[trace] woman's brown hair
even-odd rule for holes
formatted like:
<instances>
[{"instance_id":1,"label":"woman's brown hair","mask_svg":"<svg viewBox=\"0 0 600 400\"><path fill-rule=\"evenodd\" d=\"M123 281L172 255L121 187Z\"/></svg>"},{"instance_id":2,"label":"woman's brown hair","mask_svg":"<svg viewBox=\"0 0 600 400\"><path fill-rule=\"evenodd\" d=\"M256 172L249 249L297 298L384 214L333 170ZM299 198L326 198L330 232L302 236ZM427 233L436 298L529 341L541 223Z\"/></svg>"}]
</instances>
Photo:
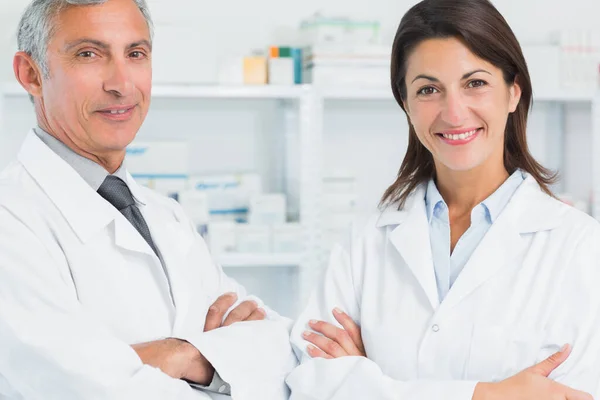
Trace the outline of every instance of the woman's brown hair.
<instances>
[{"instance_id":1,"label":"woman's brown hair","mask_svg":"<svg viewBox=\"0 0 600 400\"><path fill-rule=\"evenodd\" d=\"M408 11L401 20L393 44L391 66L391 84L394 97L405 113L404 102L407 97L407 89L405 79L408 58L413 50L424 40L439 38L456 38L462 41L476 56L489 62L503 71L504 79L508 86L518 82L522 92L520 101L515 111L508 116L505 133L504 166L511 175L515 170L520 169L532 175L543 190L552 196L549 186L556 181L556 174L539 164L529 152L526 137L527 120L532 100L532 87L527 65L518 41L506 21L489 0L423 0ZM396 180L386 191L381 200L381 205L398 204L398 208L402 208L409 195L422 183L435 177L435 168L432 154L421 144L412 125L409 120L409 138L407 151L402 163Z\"/></svg>"}]
</instances>

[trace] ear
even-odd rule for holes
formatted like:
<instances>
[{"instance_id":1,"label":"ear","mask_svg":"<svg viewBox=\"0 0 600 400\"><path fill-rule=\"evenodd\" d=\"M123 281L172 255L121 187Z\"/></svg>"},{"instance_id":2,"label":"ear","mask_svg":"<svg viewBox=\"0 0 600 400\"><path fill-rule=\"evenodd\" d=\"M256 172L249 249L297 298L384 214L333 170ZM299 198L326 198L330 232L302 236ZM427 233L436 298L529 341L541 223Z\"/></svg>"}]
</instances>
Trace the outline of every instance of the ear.
<instances>
[{"instance_id":1,"label":"ear","mask_svg":"<svg viewBox=\"0 0 600 400\"><path fill-rule=\"evenodd\" d=\"M509 87L509 112L511 113L515 112L516 109L519 103L521 97L522 91L520 86L518 77L514 79L514 83Z\"/></svg>"},{"instance_id":2,"label":"ear","mask_svg":"<svg viewBox=\"0 0 600 400\"><path fill-rule=\"evenodd\" d=\"M32 96L38 98L42 96L42 75L40 69L30 56L24 52L20 51L15 54L13 61L13 68L16 79L27 92Z\"/></svg>"}]
</instances>

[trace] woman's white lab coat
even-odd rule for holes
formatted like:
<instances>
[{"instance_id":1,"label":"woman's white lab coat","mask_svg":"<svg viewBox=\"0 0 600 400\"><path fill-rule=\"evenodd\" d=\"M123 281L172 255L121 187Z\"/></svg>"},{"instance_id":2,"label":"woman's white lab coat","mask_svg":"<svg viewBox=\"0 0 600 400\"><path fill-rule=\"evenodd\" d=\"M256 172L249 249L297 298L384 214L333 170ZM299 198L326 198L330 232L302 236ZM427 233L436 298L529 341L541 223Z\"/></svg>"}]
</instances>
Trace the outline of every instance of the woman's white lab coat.
<instances>
[{"instance_id":1,"label":"woman's white lab coat","mask_svg":"<svg viewBox=\"0 0 600 400\"><path fill-rule=\"evenodd\" d=\"M503 380L542 360L569 342L574 350L567 361L549 376L557 381L600 397L600 226L596 220L544 194L531 176L527 177L503 212L487 233L443 302L439 303L432 259L424 198L425 187L421 186L412 194L403 210L390 209L378 214L353 233L350 242L333 250L328 271L292 331L292 342L302 361L286 380L292 391L292 399L346 400L353 399L402 400L427 400L438 399L471 400L476 382ZM331 313L333 307L340 307L361 325L362 336L368 358L348 357L331 360L311 359L306 352L307 343L300 337L310 319L335 321Z\"/></svg>"},{"instance_id":2,"label":"woman's white lab coat","mask_svg":"<svg viewBox=\"0 0 600 400\"><path fill-rule=\"evenodd\" d=\"M203 241L176 202L137 185L130 179L128 183L150 228L154 241L162 253L166 270L152 250L131 224L113 207L103 199L67 164L47 147L34 133L29 133L17 160L0 176L0 399L85 399L208 399L209 395L142 363L130 345L170 337L188 340L202 352L231 387L234 399L286 399L288 394L283 377L295 364L286 321L271 312L267 321L245 322L203 334L206 311L219 295L232 290L245 297L244 289L226 276L212 260Z\"/></svg>"}]
</instances>

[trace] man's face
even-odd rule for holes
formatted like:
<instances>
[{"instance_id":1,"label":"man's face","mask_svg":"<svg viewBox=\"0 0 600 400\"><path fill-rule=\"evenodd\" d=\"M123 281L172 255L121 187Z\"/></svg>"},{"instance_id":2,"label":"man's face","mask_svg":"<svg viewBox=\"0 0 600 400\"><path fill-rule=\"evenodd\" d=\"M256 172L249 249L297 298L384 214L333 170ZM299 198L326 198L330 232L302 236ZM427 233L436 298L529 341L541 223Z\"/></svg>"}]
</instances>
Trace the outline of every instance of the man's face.
<instances>
[{"instance_id":1,"label":"man's face","mask_svg":"<svg viewBox=\"0 0 600 400\"><path fill-rule=\"evenodd\" d=\"M38 109L43 125L78 153L99 158L112 158L116 155L124 155L125 148L135 137L146 116L150 102L152 75L150 33L146 20L133 0L110 0L101 5L69 7L61 12L55 19L55 32L48 45L47 57L50 76L43 80L42 95Z\"/></svg>"}]
</instances>

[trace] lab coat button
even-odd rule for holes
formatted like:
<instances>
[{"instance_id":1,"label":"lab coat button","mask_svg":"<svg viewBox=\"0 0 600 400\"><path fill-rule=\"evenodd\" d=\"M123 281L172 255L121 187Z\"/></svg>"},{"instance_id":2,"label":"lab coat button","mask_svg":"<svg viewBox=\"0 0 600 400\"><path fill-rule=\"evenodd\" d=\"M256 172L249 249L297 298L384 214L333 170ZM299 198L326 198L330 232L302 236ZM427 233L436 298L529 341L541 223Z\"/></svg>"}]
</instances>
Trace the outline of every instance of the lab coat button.
<instances>
[{"instance_id":1,"label":"lab coat button","mask_svg":"<svg viewBox=\"0 0 600 400\"><path fill-rule=\"evenodd\" d=\"M439 330L439 326L436 324L435 323L432 327L432 331L434 332L438 332Z\"/></svg>"},{"instance_id":2,"label":"lab coat button","mask_svg":"<svg viewBox=\"0 0 600 400\"><path fill-rule=\"evenodd\" d=\"M227 389L227 385L223 384L225 385L221 385L218 389L219 394L220 393L224 393Z\"/></svg>"}]
</instances>

